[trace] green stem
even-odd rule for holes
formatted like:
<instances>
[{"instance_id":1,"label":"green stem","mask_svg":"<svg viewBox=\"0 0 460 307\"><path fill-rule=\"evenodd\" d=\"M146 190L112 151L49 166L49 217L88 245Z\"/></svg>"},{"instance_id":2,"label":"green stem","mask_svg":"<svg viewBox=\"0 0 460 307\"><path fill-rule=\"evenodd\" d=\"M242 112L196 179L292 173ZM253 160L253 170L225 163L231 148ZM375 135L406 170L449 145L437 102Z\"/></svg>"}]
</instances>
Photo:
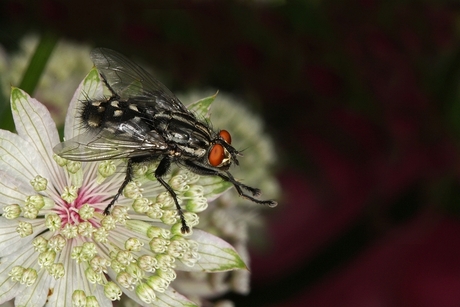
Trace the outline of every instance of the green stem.
<instances>
[{"instance_id":1,"label":"green stem","mask_svg":"<svg viewBox=\"0 0 460 307\"><path fill-rule=\"evenodd\" d=\"M19 88L32 95L38 83L49 58L58 40L57 35L48 33L43 34L37 47L34 54L30 60L28 67L19 86Z\"/></svg>"},{"instance_id":2,"label":"green stem","mask_svg":"<svg viewBox=\"0 0 460 307\"><path fill-rule=\"evenodd\" d=\"M56 35L50 33L46 33L41 36L39 43L36 48L35 52L31 58L27 68L20 83L19 88L32 95L35 89L46 66L46 64L58 40ZM7 98L3 94L0 111L0 128L12 131L14 130L14 123Z\"/></svg>"}]
</instances>

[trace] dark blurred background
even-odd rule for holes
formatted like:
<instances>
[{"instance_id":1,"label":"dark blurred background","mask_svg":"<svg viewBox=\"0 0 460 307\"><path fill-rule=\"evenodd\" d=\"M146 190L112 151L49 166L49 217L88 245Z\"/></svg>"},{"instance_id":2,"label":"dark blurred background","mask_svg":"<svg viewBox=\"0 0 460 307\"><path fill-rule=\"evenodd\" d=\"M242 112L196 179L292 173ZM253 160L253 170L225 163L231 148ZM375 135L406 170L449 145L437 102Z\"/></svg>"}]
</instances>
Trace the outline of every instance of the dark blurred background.
<instances>
[{"instance_id":1,"label":"dark blurred background","mask_svg":"<svg viewBox=\"0 0 460 307\"><path fill-rule=\"evenodd\" d=\"M268 214L269 245L252 253L252 291L248 296L226 295L240 306L460 306L460 154L459 150L460 130L460 6L454 1L349 0L345 1L159 1L4 1L0 5L0 43L9 51L14 51L23 35L31 31L92 45L108 47L130 56L141 58L163 75L163 80L173 92L199 87L211 87L236 94L263 116L269 133L274 137L280 159L277 170L283 193L279 206Z\"/></svg>"}]
</instances>

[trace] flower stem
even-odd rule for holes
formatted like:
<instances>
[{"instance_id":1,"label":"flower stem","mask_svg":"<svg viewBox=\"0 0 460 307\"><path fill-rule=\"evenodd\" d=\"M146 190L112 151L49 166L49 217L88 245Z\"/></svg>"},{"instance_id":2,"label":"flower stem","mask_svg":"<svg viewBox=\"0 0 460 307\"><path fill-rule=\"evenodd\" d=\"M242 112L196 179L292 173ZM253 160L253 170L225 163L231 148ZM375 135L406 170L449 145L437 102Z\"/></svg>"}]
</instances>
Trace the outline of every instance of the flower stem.
<instances>
[{"instance_id":1,"label":"flower stem","mask_svg":"<svg viewBox=\"0 0 460 307\"><path fill-rule=\"evenodd\" d=\"M50 33L44 33L41 37L39 43L36 48L35 52L31 58L27 68L20 83L19 87L31 95L33 93L39 81L48 60L58 40L57 35ZM6 101L1 101L0 114L0 128L12 131L14 130L14 125L12 115L9 109L9 103Z\"/></svg>"},{"instance_id":2,"label":"flower stem","mask_svg":"<svg viewBox=\"0 0 460 307\"><path fill-rule=\"evenodd\" d=\"M41 37L40 41L36 48L35 52L30 60L29 64L21 82L19 88L32 95L36 87L45 67L48 60L58 40L57 35L50 33L44 33Z\"/></svg>"}]
</instances>

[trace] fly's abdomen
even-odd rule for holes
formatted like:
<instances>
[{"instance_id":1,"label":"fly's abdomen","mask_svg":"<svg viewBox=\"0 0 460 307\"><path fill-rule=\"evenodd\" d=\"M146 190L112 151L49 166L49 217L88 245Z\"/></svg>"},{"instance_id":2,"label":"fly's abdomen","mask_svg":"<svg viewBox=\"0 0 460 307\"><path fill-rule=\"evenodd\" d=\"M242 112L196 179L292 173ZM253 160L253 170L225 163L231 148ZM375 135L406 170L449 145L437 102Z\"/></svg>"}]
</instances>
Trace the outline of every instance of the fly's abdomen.
<instances>
[{"instance_id":1,"label":"fly's abdomen","mask_svg":"<svg viewBox=\"0 0 460 307\"><path fill-rule=\"evenodd\" d=\"M111 97L110 99L104 100L84 101L81 115L82 123L89 129L99 129L111 127L116 124L131 120L137 117L144 118L135 103L120 100L115 97Z\"/></svg>"}]
</instances>

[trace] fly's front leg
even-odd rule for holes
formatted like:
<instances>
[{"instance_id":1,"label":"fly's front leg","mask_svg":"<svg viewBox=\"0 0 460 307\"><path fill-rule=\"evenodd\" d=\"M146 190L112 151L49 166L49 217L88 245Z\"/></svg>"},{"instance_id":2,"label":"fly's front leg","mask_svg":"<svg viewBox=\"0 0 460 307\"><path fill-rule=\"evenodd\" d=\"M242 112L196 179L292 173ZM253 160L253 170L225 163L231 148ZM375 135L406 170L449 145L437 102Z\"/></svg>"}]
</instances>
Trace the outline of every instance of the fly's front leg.
<instances>
[{"instance_id":1,"label":"fly's front leg","mask_svg":"<svg viewBox=\"0 0 460 307\"><path fill-rule=\"evenodd\" d=\"M181 231L184 235L184 233L189 233L191 229L187 226L182 209L179 204L177 198L177 196L173 189L166 183L162 177L166 174L170 167L171 163L171 161L169 157L164 157L160 162L156 170L155 171L155 176L158 181L163 185L170 194L174 200L178 214L182 224Z\"/></svg>"},{"instance_id":2,"label":"fly's front leg","mask_svg":"<svg viewBox=\"0 0 460 307\"><path fill-rule=\"evenodd\" d=\"M220 171L213 169L208 168L200 164L196 164L190 161L186 161L185 165L194 172L201 175L207 175L218 176L227 181L233 184L235 188L240 196L249 200L256 203L266 205L270 207L274 207L277 206L277 202L273 200L260 200L253 197L244 193L242 189L244 189L250 192L255 196L257 196L261 193L259 189L250 187L245 185L238 181L232 176L230 172L226 171Z\"/></svg>"},{"instance_id":3,"label":"fly's front leg","mask_svg":"<svg viewBox=\"0 0 460 307\"><path fill-rule=\"evenodd\" d=\"M261 192L260 193L260 189L254 188L248 186L243 184L235 179L234 178L227 170L225 173L225 175L219 172L218 176L227 181L232 183L240 196L249 200L256 203L266 205L270 207L274 207L277 206L277 202L273 200L260 200L248 195L243 192L242 188L243 188L249 191L255 196L259 196Z\"/></svg>"}]
</instances>

